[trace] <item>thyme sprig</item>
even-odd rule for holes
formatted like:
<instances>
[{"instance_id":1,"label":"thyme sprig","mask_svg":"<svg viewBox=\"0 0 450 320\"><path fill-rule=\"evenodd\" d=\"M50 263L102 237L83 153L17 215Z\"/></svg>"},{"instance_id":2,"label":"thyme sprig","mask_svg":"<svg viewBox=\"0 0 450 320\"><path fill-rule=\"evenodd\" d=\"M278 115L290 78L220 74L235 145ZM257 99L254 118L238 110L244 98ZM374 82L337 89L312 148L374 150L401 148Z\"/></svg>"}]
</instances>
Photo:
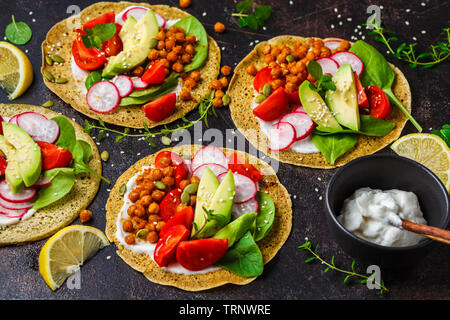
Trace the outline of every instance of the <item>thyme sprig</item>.
<instances>
[{"instance_id":1,"label":"thyme sprig","mask_svg":"<svg viewBox=\"0 0 450 320\"><path fill-rule=\"evenodd\" d=\"M124 138L142 138L147 141L152 147L156 147L156 143L153 139L158 136L162 136L162 142L167 141L168 136L168 135L179 131L181 132L193 126L198 122L203 120L207 128L209 128L208 117L213 116L217 117L217 114L213 105L214 97L214 90L211 93L201 100L198 106L199 116L194 122L187 119L184 114L180 113L182 124L177 124L177 128L169 128L164 124L164 128L156 132L151 132L148 126L145 122L143 124L145 132L136 134L130 132L130 128L126 128L122 131L117 130L106 127L104 122L101 118L97 118L98 124L92 123L85 119L85 125L84 132L89 133L94 129L98 129L97 140L100 141L103 139L105 132L116 133L115 141L119 143L123 141Z\"/></svg>"},{"instance_id":2,"label":"thyme sprig","mask_svg":"<svg viewBox=\"0 0 450 320\"><path fill-rule=\"evenodd\" d=\"M364 25L369 29L373 29L368 34L374 36L374 40L384 44L393 56L402 61L409 63L410 67L415 68L419 66L423 68L430 68L446 60L450 55L450 28L448 27L441 30L446 39L437 43L436 45L430 45L431 52L416 53L415 48L418 43L409 43L411 44L404 43L400 44L395 50L392 42L398 41L398 37L394 36L395 32L384 28L381 26L382 22L375 22L375 15L371 21Z\"/></svg>"},{"instance_id":3,"label":"thyme sprig","mask_svg":"<svg viewBox=\"0 0 450 320\"><path fill-rule=\"evenodd\" d=\"M366 284L369 279L376 285L380 287L380 294L382 294L389 291L385 285L382 279L380 283L376 282L374 278L375 272L368 276L360 274L355 271L355 265L357 261L353 260L351 266L351 270L345 270L337 267L334 261L335 257L333 255L329 263L317 254L318 245L312 250L312 244L308 239L303 244L298 247L300 249L309 252L313 256L306 259L304 263L309 263L315 260L322 262L320 263L326 266L324 270L325 273L331 270L345 274L347 275L342 282L347 283L352 277L361 279L359 282L362 284Z\"/></svg>"}]
</instances>

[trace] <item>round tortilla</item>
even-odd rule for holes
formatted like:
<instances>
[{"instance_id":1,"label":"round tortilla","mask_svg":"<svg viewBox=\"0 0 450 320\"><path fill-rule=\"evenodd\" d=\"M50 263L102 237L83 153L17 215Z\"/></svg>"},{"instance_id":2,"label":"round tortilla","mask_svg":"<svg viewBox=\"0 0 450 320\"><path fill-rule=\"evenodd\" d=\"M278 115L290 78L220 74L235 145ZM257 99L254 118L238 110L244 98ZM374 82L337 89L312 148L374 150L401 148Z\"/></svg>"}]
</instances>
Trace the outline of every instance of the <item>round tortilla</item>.
<instances>
[{"instance_id":1,"label":"round tortilla","mask_svg":"<svg viewBox=\"0 0 450 320\"><path fill-rule=\"evenodd\" d=\"M158 284L174 286L187 291L200 291L220 286L229 283L243 285L252 282L257 277L242 277L224 269L217 270L201 274L191 275L176 274L164 270L157 265L148 255L137 253L124 247L115 236L117 218L124 202L123 196L119 195L119 188L140 171L143 166L153 165L157 152L138 161L120 176L112 190L106 205L106 234L110 241L115 243L118 249L117 253L129 266L142 273L151 281ZM288 192L281 184L272 168L264 162L246 153L229 149L222 149L227 156L236 152L266 174L259 182L260 191L269 193L275 204L276 210L274 222L269 234L263 239L257 243L262 252L264 263L268 263L276 254L288 238L292 225L292 203ZM180 154L184 158L192 158L196 151L200 150L204 146L198 145L186 145L161 150L157 153L167 150Z\"/></svg>"},{"instance_id":2,"label":"round tortilla","mask_svg":"<svg viewBox=\"0 0 450 320\"><path fill-rule=\"evenodd\" d=\"M71 191L64 197L50 205L36 211L33 216L25 220L0 230L0 246L15 244L16 245L39 240L47 237L73 222L79 215L81 211L87 207L92 201L97 193L100 183L100 178L94 175L84 173L77 175L75 183ZM0 104L0 115L10 117L16 114L27 112L36 112L45 116L50 119L54 117L63 115L46 108L36 106L20 104ZM75 122L66 117L71 123L75 129L77 139L87 141L92 149L92 155L91 159L87 164L90 168L99 174L102 174L102 166L99 152L96 145L89 135L83 131L83 128Z\"/></svg>"},{"instance_id":3,"label":"round tortilla","mask_svg":"<svg viewBox=\"0 0 450 320\"><path fill-rule=\"evenodd\" d=\"M253 81L254 77L250 75L246 72L246 68L250 65L255 65L258 70L265 66L264 56L261 52L262 47L268 43L272 45L276 45L285 44L292 47L296 41L306 41L306 38L295 36L278 36L267 41L259 43L237 66L234 71L234 75L229 86L228 93L231 98L230 108L232 117L236 126L251 144L271 157L283 162L299 166L324 169L329 169L341 166L356 158L366 155L372 154L382 149L400 137L402 131L407 121L407 117L395 106L391 105L391 111L389 117L385 120L395 123L395 127L390 133L383 137L372 137L359 135L357 143L353 148L337 159L334 166L330 165L321 153L303 154L291 150L275 151L268 150L268 139L265 133L260 129L260 125L258 120L254 115L251 107L254 97ZM396 67L392 65L391 66L395 74L395 79L392 88L393 93L409 112L411 112L411 93L409 85L403 73ZM343 40L336 38L327 38L326 40Z\"/></svg>"},{"instance_id":4,"label":"round tortilla","mask_svg":"<svg viewBox=\"0 0 450 320\"><path fill-rule=\"evenodd\" d=\"M107 12L113 11L117 13L130 6L142 6L150 8L155 12L160 14L169 20L183 18L190 15L177 8L161 5L151 5L144 3L121 2L117 3L109 2L98 2L86 8L77 15L61 21L51 28L42 44L42 61L41 74L48 70L55 78L62 77L67 78L68 82L64 84L59 84L49 81L43 77L46 86L63 100L78 111L93 119L101 118L104 122L112 124L134 128L144 128L143 123L145 122L149 128L170 123L180 118L180 113L184 115L193 110L204 96L209 93L209 85L219 74L221 56L220 49L214 39L208 36L208 57L202 67L198 69L201 75L201 81L191 92L193 100L187 101L181 101L178 96L174 111L164 120L157 122L153 122L146 117L140 106L129 106L123 107L119 106L109 113L101 114L91 110L86 102L86 94L80 90L86 86L80 81L76 81L73 76L71 67L72 51L72 44L76 36L76 29L86 22ZM66 61L62 64L49 66L44 62L47 54L57 54Z\"/></svg>"}]
</instances>

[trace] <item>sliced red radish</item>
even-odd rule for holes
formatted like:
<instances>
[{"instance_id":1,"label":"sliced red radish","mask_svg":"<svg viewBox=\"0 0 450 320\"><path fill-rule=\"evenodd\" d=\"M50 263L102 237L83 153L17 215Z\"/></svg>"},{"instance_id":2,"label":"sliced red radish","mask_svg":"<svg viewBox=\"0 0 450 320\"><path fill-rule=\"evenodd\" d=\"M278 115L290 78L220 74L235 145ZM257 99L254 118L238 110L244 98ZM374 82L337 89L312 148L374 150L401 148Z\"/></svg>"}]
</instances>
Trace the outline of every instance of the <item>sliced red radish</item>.
<instances>
[{"instance_id":1,"label":"sliced red radish","mask_svg":"<svg viewBox=\"0 0 450 320\"><path fill-rule=\"evenodd\" d=\"M54 120L49 120L41 114L33 112L27 112L20 114L17 118L17 125L29 134L34 140L38 141L42 141L50 143L54 142L58 139L60 130L58 125Z\"/></svg>"},{"instance_id":2,"label":"sliced red radish","mask_svg":"<svg viewBox=\"0 0 450 320\"><path fill-rule=\"evenodd\" d=\"M2 198L0 198L0 206L10 210L20 210L29 209L35 204L31 202L26 202L16 203L7 201Z\"/></svg>"},{"instance_id":3,"label":"sliced red radish","mask_svg":"<svg viewBox=\"0 0 450 320\"><path fill-rule=\"evenodd\" d=\"M159 14L155 12L154 13L156 18L158 22L158 26L161 28L165 28L166 24L166 21L164 17Z\"/></svg>"},{"instance_id":4,"label":"sliced red radish","mask_svg":"<svg viewBox=\"0 0 450 320\"><path fill-rule=\"evenodd\" d=\"M130 94L132 91L134 87L133 82L130 78L130 77L123 75L117 75L111 80L117 88L119 92L120 97L124 97Z\"/></svg>"},{"instance_id":5,"label":"sliced red radish","mask_svg":"<svg viewBox=\"0 0 450 320\"><path fill-rule=\"evenodd\" d=\"M123 21L125 22L130 15L134 17L136 20L140 20L146 13L149 9L145 7L132 7L125 12L122 17ZM166 23L166 20L159 14L155 12L154 13L158 23L159 28L164 28Z\"/></svg>"},{"instance_id":6,"label":"sliced red radish","mask_svg":"<svg viewBox=\"0 0 450 320\"><path fill-rule=\"evenodd\" d=\"M337 52L330 57L332 59L337 62L339 66L346 65L344 64L349 64L351 65L353 70L360 76L363 70L363 63L361 59L356 55L353 53L346 51L340 51L342 52Z\"/></svg>"},{"instance_id":7,"label":"sliced red radish","mask_svg":"<svg viewBox=\"0 0 450 320\"><path fill-rule=\"evenodd\" d=\"M193 171L193 176L200 178L202 177L204 172L206 168L208 168L217 176L221 175L220 174L228 172L228 170L227 168L222 166L222 165L211 163L206 163L208 164L204 164L196 168L194 172Z\"/></svg>"},{"instance_id":8,"label":"sliced red radish","mask_svg":"<svg viewBox=\"0 0 450 320\"><path fill-rule=\"evenodd\" d=\"M234 204L232 208L232 212L233 216L237 218L244 214L254 212L258 212L258 201L254 198L251 199L241 204Z\"/></svg>"},{"instance_id":9,"label":"sliced red radish","mask_svg":"<svg viewBox=\"0 0 450 320\"><path fill-rule=\"evenodd\" d=\"M7 180L2 180L0 183L0 197L8 202L19 203L27 202L33 199L37 193L35 188L31 187L25 188L21 190L21 191L17 193L13 193L13 192L6 181Z\"/></svg>"},{"instance_id":10,"label":"sliced red radish","mask_svg":"<svg viewBox=\"0 0 450 320\"><path fill-rule=\"evenodd\" d=\"M101 113L107 113L113 111L119 104L120 100L120 96L118 88L111 82L103 80L96 83L92 85L87 93L86 97L87 103L90 109L96 112Z\"/></svg>"},{"instance_id":11,"label":"sliced red radish","mask_svg":"<svg viewBox=\"0 0 450 320\"><path fill-rule=\"evenodd\" d=\"M235 191L234 204L241 204L248 201L256 196L257 190L257 186L255 182L246 176L238 173L233 173L234 180L235 184ZM218 176L219 183L221 182L227 173L225 172Z\"/></svg>"},{"instance_id":12,"label":"sliced red radish","mask_svg":"<svg viewBox=\"0 0 450 320\"><path fill-rule=\"evenodd\" d=\"M38 188L42 188L52 183L51 182L51 181L43 175L41 175L37 182L33 185L34 187Z\"/></svg>"},{"instance_id":13,"label":"sliced red radish","mask_svg":"<svg viewBox=\"0 0 450 320\"><path fill-rule=\"evenodd\" d=\"M9 218L22 218L28 211L28 209L14 210L8 209L0 205L0 214L1 214Z\"/></svg>"},{"instance_id":14,"label":"sliced red radish","mask_svg":"<svg viewBox=\"0 0 450 320\"><path fill-rule=\"evenodd\" d=\"M148 87L149 83L142 81L143 80L139 77L134 76L136 77L131 77L131 80L133 84L134 88L139 89L144 89Z\"/></svg>"},{"instance_id":15,"label":"sliced red radish","mask_svg":"<svg viewBox=\"0 0 450 320\"><path fill-rule=\"evenodd\" d=\"M269 149L275 151L281 151L286 149L290 147L296 140L296 135L295 128L289 123L283 122L279 122L272 125L269 134L269 139L270 143L269 145Z\"/></svg>"},{"instance_id":16,"label":"sliced red radish","mask_svg":"<svg viewBox=\"0 0 450 320\"><path fill-rule=\"evenodd\" d=\"M324 45L330 49L331 50L337 49L339 46L341 42L341 40L326 40L328 41L324 41Z\"/></svg>"},{"instance_id":17,"label":"sliced red radish","mask_svg":"<svg viewBox=\"0 0 450 320\"><path fill-rule=\"evenodd\" d=\"M314 123L310 117L306 113L298 112L294 112L287 114L282 117L279 122L286 122L290 124L294 127L296 135L295 141L301 140L310 135L314 127Z\"/></svg>"},{"instance_id":18,"label":"sliced red radish","mask_svg":"<svg viewBox=\"0 0 450 320\"><path fill-rule=\"evenodd\" d=\"M292 110L294 111L291 112L294 112L307 113L305 109L304 110L303 106L299 105L301 106L299 106Z\"/></svg>"},{"instance_id":19,"label":"sliced red radish","mask_svg":"<svg viewBox=\"0 0 450 320\"><path fill-rule=\"evenodd\" d=\"M323 74L330 73L333 77L337 70L338 70L339 66L337 62L330 58L320 58L315 61L320 64L322 68Z\"/></svg>"},{"instance_id":20,"label":"sliced red radish","mask_svg":"<svg viewBox=\"0 0 450 320\"><path fill-rule=\"evenodd\" d=\"M192 160L191 165L191 169L193 173L196 169L203 164L212 163L220 165L226 168L228 167L227 159L224 153L218 148L212 145L204 147L198 151L197 151Z\"/></svg>"},{"instance_id":21,"label":"sliced red radish","mask_svg":"<svg viewBox=\"0 0 450 320\"><path fill-rule=\"evenodd\" d=\"M10 118L8 122L13 124L17 125L17 119L20 114L19 114L17 115L16 115L11 118Z\"/></svg>"}]
</instances>

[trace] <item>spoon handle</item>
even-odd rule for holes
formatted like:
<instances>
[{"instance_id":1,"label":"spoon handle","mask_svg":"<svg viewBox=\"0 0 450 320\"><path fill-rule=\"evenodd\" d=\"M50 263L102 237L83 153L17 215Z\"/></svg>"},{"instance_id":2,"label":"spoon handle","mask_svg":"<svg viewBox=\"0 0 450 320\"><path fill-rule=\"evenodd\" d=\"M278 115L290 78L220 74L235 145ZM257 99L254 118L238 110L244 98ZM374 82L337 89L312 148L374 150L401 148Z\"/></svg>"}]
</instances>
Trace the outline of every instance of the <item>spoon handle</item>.
<instances>
[{"instance_id":1,"label":"spoon handle","mask_svg":"<svg viewBox=\"0 0 450 320\"><path fill-rule=\"evenodd\" d=\"M450 231L448 230L438 228L426 225L420 224L415 223L407 220L402 220L402 225L403 229L416 233L437 241L445 243L450 245Z\"/></svg>"}]
</instances>

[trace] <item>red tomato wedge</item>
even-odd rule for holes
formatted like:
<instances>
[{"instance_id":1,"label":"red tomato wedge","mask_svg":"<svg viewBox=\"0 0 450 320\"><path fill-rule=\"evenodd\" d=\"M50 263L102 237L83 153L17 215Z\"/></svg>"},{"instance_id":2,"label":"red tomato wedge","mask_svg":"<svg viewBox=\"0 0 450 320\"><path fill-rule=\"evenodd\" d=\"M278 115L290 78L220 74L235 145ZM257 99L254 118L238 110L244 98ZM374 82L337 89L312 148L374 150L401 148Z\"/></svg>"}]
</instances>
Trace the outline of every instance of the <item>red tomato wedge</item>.
<instances>
[{"instance_id":1,"label":"red tomato wedge","mask_svg":"<svg viewBox=\"0 0 450 320\"><path fill-rule=\"evenodd\" d=\"M228 168L234 173L238 173L248 177L249 178L255 182L259 181L264 175L257 169L252 165L251 164L246 162L236 153L235 153L228 157Z\"/></svg>"},{"instance_id":2,"label":"red tomato wedge","mask_svg":"<svg viewBox=\"0 0 450 320\"><path fill-rule=\"evenodd\" d=\"M182 190L179 188L173 190L166 194L166 195L163 199L160 204L160 215L162 219L166 222L168 222L170 218L176 214L177 210L177 208L181 202L181 198Z\"/></svg>"},{"instance_id":3,"label":"red tomato wedge","mask_svg":"<svg viewBox=\"0 0 450 320\"><path fill-rule=\"evenodd\" d=\"M166 118L173 110L175 106L176 102L176 93L172 93L167 95L166 95L150 102L142 107L142 108L145 113L146 117L152 121L157 122L162 120Z\"/></svg>"},{"instance_id":4,"label":"red tomato wedge","mask_svg":"<svg viewBox=\"0 0 450 320\"><path fill-rule=\"evenodd\" d=\"M285 92L284 88L281 87L276 90L253 110L254 115L261 119L265 121L272 121L278 118L287 111L289 106L289 102Z\"/></svg>"},{"instance_id":5,"label":"red tomato wedge","mask_svg":"<svg viewBox=\"0 0 450 320\"><path fill-rule=\"evenodd\" d=\"M72 54L76 63L79 68L86 70L93 70L98 69L103 66L107 62L105 53L101 51L94 47L88 50L84 45L81 39L81 35L82 34L78 33L76 38L72 45Z\"/></svg>"},{"instance_id":6,"label":"red tomato wedge","mask_svg":"<svg viewBox=\"0 0 450 320\"><path fill-rule=\"evenodd\" d=\"M390 103L387 95L383 92L381 88L374 86L370 86L365 88L365 92L368 98L370 107L370 116L375 117L381 119L386 119L390 112Z\"/></svg>"},{"instance_id":7,"label":"red tomato wedge","mask_svg":"<svg viewBox=\"0 0 450 320\"><path fill-rule=\"evenodd\" d=\"M260 70L259 70L254 79L253 84L254 89L258 92L260 92L264 86L265 84L270 83L273 79L271 75L271 68L267 67L265 67Z\"/></svg>"},{"instance_id":8,"label":"red tomato wedge","mask_svg":"<svg viewBox=\"0 0 450 320\"><path fill-rule=\"evenodd\" d=\"M164 238L170 228L176 225L183 225L189 230L191 230L194 217L194 212L192 207L190 206L186 206L179 211L174 214L166 223L160 231L159 236L162 238Z\"/></svg>"},{"instance_id":9,"label":"red tomato wedge","mask_svg":"<svg viewBox=\"0 0 450 320\"><path fill-rule=\"evenodd\" d=\"M204 269L212 265L220 260L224 256L228 249L228 239L205 239L186 241L182 241L178 246L176 253L176 260L185 268L192 271L196 271Z\"/></svg>"},{"instance_id":10,"label":"red tomato wedge","mask_svg":"<svg viewBox=\"0 0 450 320\"><path fill-rule=\"evenodd\" d=\"M46 142L40 141L35 141L39 146L41 150L42 162L42 170L49 170L55 168L62 168L67 167L72 159L72 153L68 150Z\"/></svg>"},{"instance_id":11,"label":"red tomato wedge","mask_svg":"<svg viewBox=\"0 0 450 320\"><path fill-rule=\"evenodd\" d=\"M285 93L290 104L300 105L301 103L298 91L298 88L297 90L291 93L285 91Z\"/></svg>"},{"instance_id":12,"label":"red tomato wedge","mask_svg":"<svg viewBox=\"0 0 450 320\"><path fill-rule=\"evenodd\" d=\"M144 73L141 78L142 81L149 84L159 84L163 83L166 77L165 70L163 63L160 61L156 62L154 62L150 64L150 65Z\"/></svg>"},{"instance_id":13,"label":"red tomato wedge","mask_svg":"<svg viewBox=\"0 0 450 320\"><path fill-rule=\"evenodd\" d=\"M96 18L89 21L82 26L83 29L92 29L95 25L112 23L115 22L115 15L114 11L110 11L112 12L108 12Z\"/></svg>"},{"instance_id":14,"label":"red tomato wedge","mask_svg":"<svg viewBox=\"0 0 450 320\"><path fill-rule=\"evenodd\" d=\"M0 157L0 176L5 174L5 171L7 167L7 163L5 159L1 156Z\"/></svg>"},{"instance_id":15,"label":"red tomato wedge","mask_svg":"<svg viewBox=\"0 0 450 320\"><path fill-rule=\"evenodd\" d=\"M359 78L355 71L354 74L356 89L358 97L358 103L359 107L364 108L369 108L369 101L365 92L364 87L363 87Z\"/></svg>"},{"instance_id":16,"label":"red tomato wedge","mask_svg":"<svg viewBox=\"0 0 450 320\"><path fill-rule=\"evenodd\" d=\"M178 245L181 242L188 239L190 232L184 225L179 224L172 227L166 232L165 237L159 239L155 248L154 255L154 259L157 264L161 267L166 266L175 259Z\"/></svg>"},{"instance_id":17,"label":"red tomato wedge","mask_svg":"<svg viewBox=\"0 0 450 320\"><path fill-rule=\"evenodd\" d=\"M114 56L120 53L123 49L123 44L119 34L122 26L116 23L116 32L114 36L110 39L109 40L102 43L102 50L106 55L107 57Z\"/></svg>"},{"instance_id":18,"label":"red tomato wedge","mask_svg":"<svg viewBox=\"0 0 450 320\"><path fill-rule=\"evenodd\" d=\"M186 164L182 158L177 154L169 151L161 151L157 156L155 160L155 167L161 169L165 167L161 164L161 159L164 157L171 159L172 163L171 165L175 167L175 180L177 187L181 181L186 178L189 172L188 166Z\"/></svg>"}]
</instances>

